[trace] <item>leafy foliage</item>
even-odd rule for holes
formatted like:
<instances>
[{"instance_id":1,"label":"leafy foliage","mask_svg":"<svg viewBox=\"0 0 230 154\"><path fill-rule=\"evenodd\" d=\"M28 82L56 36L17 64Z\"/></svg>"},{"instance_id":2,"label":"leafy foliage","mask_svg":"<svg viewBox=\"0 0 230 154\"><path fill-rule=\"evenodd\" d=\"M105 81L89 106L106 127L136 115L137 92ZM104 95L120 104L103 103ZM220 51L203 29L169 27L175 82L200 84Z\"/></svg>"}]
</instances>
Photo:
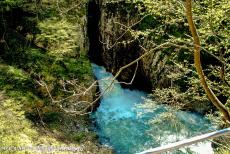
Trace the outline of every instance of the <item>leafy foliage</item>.
<instances>
[{"instance_id":1,"label":"leafy foliage","mask_svg":"<svg viewBox=\"0 0 230 154\"><path fill-rule=\"evenodd\" d=\"M0 91L2 95L0 95L0 119L1 123L0 128L0 146L34 146L43 144L57 146L55 145L64 146L69 145L77 146L84 145L86 151L103 151L103 149L99 149L95 142L96 135L89 130L88 116L76 117L67 115L58 108L52 104L45 88L39 86L36 81L40 79L46 82L54 98L58 99L66 96L66 92L63 92L63 88L61 84L62 80L77 80L83 88L88 86L93 80L91 65L86 55L85 39L85 35L82 27L85 23L86 14L85 5L85 1L80 2L68 0L59 1L59 9L55 1L48 1L44 0L40 1L8 0L3 0L0 4L1 13L0 24Z\"/></svg>"},{"instance_id":2,"label":"leafy foliage","mask_svg":"<svg viewBox=\"0 0 230 154\"><path fill-rule=\"evenodd\" d=\"M184 45L188 48L170 48L166 50L160 51L155 54L154 64L152 76L154 77L153 82L156 83L156 90L153 91L153 96L161 102L169 104L174 104L173 102L186 105L189 102L199 104L205 104L197 106L197 109L207 106L208 101L202 88L199 83L198 77L193 66L192 41L189 36L190 35L188 25L185 16L184 2L173 0L166 1L156 0L155 1L147 0L141 1L139 0L127 1L131 3L134 2L139 10L145 10L137 12L143 19L131 29L133 30L132 35L140 40L143 46L150 50L157 44L160 44L168 41L176 44L180 46ZM229 49L230 43L228 38L230 33L229 24L229 2L225 0L217 1L206 0L195 2L193 8L194 8L195 22L198 28L202 43L202 63L204 71L209 80L209 84L222 102L227 103L229 99L229 77ZM224 80L221 76L221 71L225 68L224 73ZM207 108L201 112L208 111ZM163 63L163 66L157 63ZM191 108L188 105L187 108Z\"/></svg>"},{"instance_id":3,"label":"leafy foliage","mask_svg":"<svg viewBox=\"0 0 230 154\"><path fill-rule=\"evenodd\" d=\"M81 39L78 35L76 27L74 24L67 21L63 19L63 20L60 21L59 19L52 18L54 19L49 19L39 23L38 26L41 31L41 34L38 34L36 38L36 43L39 44L43 43L42 47L43 46L51 52L51 53L56 54L60 54L64 55L67 53L71 54L75 57L79 56L80 52L80 47L75 43L79 40L77 39Z\"/></svg>"},{"instance_id":4,"label":"leafy foliage","mask_svg":"<svg viewBox=\"0 0 230 154\"><path fill-rule=\"evenodd\" d=\"M22 6L25 2L25 0L15 0L17 1L13 0L1 0L0 3L0 9L4 9L4 10L8 11L12 8Z\"/></svg>"}]
</instances>

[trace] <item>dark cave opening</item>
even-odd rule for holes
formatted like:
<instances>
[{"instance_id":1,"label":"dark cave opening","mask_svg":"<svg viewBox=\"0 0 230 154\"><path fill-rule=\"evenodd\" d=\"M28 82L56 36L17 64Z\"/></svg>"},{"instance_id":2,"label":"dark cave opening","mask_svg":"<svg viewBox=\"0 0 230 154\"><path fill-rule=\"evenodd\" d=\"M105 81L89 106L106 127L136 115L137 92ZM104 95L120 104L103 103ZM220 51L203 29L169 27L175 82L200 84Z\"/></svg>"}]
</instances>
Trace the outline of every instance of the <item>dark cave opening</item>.
<instances>
[{"instance_id":1,"label":"dark cave opening","mask_svg":"<svg viewBox=\"0 0 230 154\"><path fill-rule=\"evenodd\" d=\"M99 0L89 0L88 5L88 14L87 21L88 19L87 26L87 31L89 42L89 48L88 55L90 59L93 63L95 63L99 65L103 65L102 56L101 54L102 46L100 42L100 35L99 26L101 13L100 9Z\"/></svg>"}]
</instances>

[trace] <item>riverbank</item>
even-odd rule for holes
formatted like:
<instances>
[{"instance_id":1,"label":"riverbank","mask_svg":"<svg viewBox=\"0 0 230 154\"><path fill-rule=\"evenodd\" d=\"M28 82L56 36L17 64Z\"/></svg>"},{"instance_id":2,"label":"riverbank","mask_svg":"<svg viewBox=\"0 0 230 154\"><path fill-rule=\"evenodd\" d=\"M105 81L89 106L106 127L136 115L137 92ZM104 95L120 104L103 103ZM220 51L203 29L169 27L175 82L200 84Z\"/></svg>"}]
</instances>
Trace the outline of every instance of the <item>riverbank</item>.
<instances>
[{"instance_id":1,"label":"riverbank","mask_svg":"<svg viewBox=\"0 0 230 154\"><path fill-rule=\"evenodd\" d=\"M74 94L67 91L75 90L77 93L77 86L83 90L89 87L94 81L93 75L90 62L87 57L86 18L86 9L87 1L82 2L76 9L63 12L65 10L75 5L75 1L67 3L63 2L59 2L59 8L57 8L56 3L49 1L30 2L22 1L12 2L2 1L0 7L1 11L0 26L0 105L0 119L1 123L0 128L0 147L16 147L33 146L31 147L42 146L50 147L55 146L60 147L71 146L83 148L81 153L109 153L109 151L98 143L96 134L90 130L91 124L88 114L84 116L76 114L76 115L68 113L69 107L73 101L92 101L95 89L90 90L83 96L78 98L76 97L63 101L59 101ZM32 151L14 151L14 153L35 153ZM8 151L0 151L0 153L8 153Z\"/></svg>"}]
</instances>

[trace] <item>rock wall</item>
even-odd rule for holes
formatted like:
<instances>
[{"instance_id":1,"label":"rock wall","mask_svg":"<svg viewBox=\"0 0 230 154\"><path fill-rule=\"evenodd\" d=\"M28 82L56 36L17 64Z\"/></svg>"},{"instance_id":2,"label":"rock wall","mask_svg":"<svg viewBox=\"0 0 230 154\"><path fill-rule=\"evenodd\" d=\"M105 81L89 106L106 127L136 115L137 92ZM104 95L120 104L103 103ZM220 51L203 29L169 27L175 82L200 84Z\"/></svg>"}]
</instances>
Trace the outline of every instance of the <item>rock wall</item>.
<instances>
[{"instance_id":1,"label":"rock wall","mask_svg":"<svg viewBox=\"0 0 230 154\"><path fill-rule=\"evenodd\" d=\"M141 19L143 15L142 14L145 10L143 4L140 2L133 3L125 0L121 1L112 2L104 0L98 1L93 1L95 5L94 10L97 9L98 13L94 13L97 24L94 20L94 28L90 30L91 34L89 34L93 36L91 40L89 54L92 59L97 63L105 66L107 70L114 74L122 67L144 54L145 52L140 45L146 44L147 40L146 39L142 40L139 36L135 34L133 30L138 23ZM166 86L171 82L161 76L163 68L166 62L168 57L162 56L161 52L158 52L147 57L139 61L138 65L138 69L136 73L135 79L131 87L138 88L147 91L151 91L153 87L162 86ZM118 79L124 82L130 82L134 75L137 64L134 65L124 70L121 74ZM100 15L100 20L97 21L98 17L97 15ZM150 50L152 47L149 43L148 46ZM89 21L89 24L92 24L92 22ZM141 6L143 7L136 7Z\"/></svg>"},{"instance_id":2,"label":"rock wall","mask_svg":"<svg viewBox=\"0 0 230 154\"><path fill-rule=\"evenodd\" d=\"M89 53L90 57L97 63L105 66L106 69L114 74L118 72L121 67L126 65L152 49L158 45L170 40L170 35L179 38L183 35L188 33L188 27L186 27L186 20L182 18L178 22L172 23L168 23L165 15L151 13L150 17L148 14L149 8L142 2L133 2L129 0L114 1L98 0L92 0L96 5L100 15L100 17L94 25L95 31L91 31L95 39L90 41L91 42L96 41L92 44L95 46L90 45L92 50ZM192 78L195 74L191 64L193 64L193 58L192 54L189 50L173 47L167 47L153 52L141 60L139 62L135 78L132 85L122 84L131 88L137 88L149 92L156 89L160 89L156 95L167 94L163 92L171 90L175 91L175 95L171 96L171 92L168 93L169 96L164 96L171 100L176 99L173 97L181 96L182 100L174 102L180 104L182 101L185 110L194 110L203 113L210 109L210 103L201 90L203 88L198 85L190 85ZM129 82L132 80L137 64L135 64L130 67L125 69L120 75L118 79L123 82ZM159 102L165 103L169 103L170 101L159 100ZM199 100L192 99L199 94ZM201 109L198 104L206 104Z\"/></svg>"},{"instance_id":3,"label":"rock wall","mask_svg":"<svg viewBox=\"0 0 230 154\"><path fill-rule=\"evenodd\" d=\"M140 48L138 40L134 38L129 30L128 26L129 26L139 20L139 15L138 17L139 10L135 6L135 4L129 3L124 1L114 2L108 2L104 1L99 3L100 7L101 17L99 22L100 42L101 47L100 54L102 58L101 60L106 68L107 69L114 74L122 67L134 60L143 54L143 50ZM135 79L132 86L140 88L147 91L150 91L152 86L151 85L150 80L143 70L143 61L138 62L138 68ZM133 77L136 67L136 63L122 72L118 79L125 82L130 82Z\"/></svg>"}]
</instances>

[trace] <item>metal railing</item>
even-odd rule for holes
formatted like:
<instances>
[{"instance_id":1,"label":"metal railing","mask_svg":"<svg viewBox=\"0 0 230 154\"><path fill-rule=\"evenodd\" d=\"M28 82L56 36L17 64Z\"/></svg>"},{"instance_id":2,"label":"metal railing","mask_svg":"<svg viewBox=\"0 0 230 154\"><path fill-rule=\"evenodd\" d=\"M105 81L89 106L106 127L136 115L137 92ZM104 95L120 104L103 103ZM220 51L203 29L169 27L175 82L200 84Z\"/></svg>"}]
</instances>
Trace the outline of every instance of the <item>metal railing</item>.
<instances>
[{"instance_id":1,"label":"metal railing","mask_svg":"<svg viewBox=\"0 0 230 154\"><path fill-rule=\"evenodd\" d=\"M220 130L205 134L193 137L189 139L187 139L173 143L167 145L163 145L163 146L151 149L138 153L136 154L159 154L164 152L168 152L174 150L187 146L192 145L192 144L200 142L205 140L214 138L225 135L230 135L230 128L228 128Z\"/></svg>"}]
</instances>

